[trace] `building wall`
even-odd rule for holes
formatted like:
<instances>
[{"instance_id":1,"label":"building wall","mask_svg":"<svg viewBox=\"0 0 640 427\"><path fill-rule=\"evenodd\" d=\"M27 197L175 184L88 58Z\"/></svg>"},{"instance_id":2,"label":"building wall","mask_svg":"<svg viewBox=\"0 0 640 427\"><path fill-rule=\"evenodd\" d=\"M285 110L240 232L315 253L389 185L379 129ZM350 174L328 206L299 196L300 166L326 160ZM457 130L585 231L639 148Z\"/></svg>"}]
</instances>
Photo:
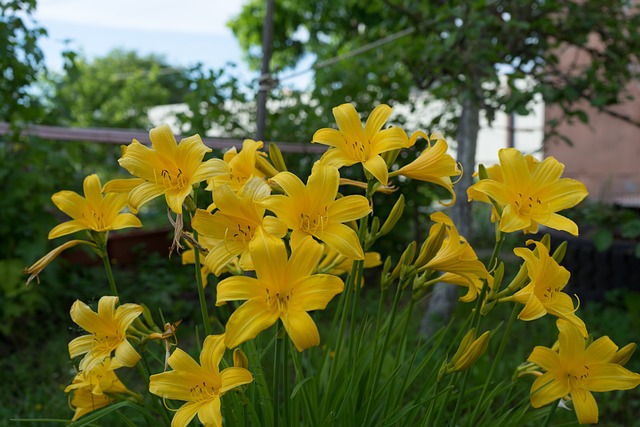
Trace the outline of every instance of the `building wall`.
<instances>
[{"instance_id":1,"label":"building wall","mask_svg":"<svg viewBox=\"0 0 640 427\"><path fill-rule=\"evenodd\" d=\"M561 125L559 131L573 142L572 146L563 141L556 140L548 141L543 148L545 156L552 156L565 164L565 176L577 179L585 183L590 194L590 199L640 207L640 127L630 124L604 113L600 113L587 107L590 122L586 124L576 121ZM637 84L630 88L636 97L635 101L616 107L616 111L640 123L640 95ZM557 107L549 107L546 111L546 120L558 117L560 112Z\"/></svg>"}]
</instances>

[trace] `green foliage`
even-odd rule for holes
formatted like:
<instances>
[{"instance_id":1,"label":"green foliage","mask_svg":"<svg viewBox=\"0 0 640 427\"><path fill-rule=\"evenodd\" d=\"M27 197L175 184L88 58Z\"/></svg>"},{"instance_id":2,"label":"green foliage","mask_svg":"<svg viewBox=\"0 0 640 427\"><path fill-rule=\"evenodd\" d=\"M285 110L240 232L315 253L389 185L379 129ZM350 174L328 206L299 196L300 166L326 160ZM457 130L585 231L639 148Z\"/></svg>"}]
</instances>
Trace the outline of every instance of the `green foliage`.
<instances>
[{"instance_id":1,"label":"green foliage","mask_svg":"<svg viewBox=\"0 0 640 427\"><path fill-rule=\"evenodd\" d=\"M181 102L188 89L188 81L185 70L170 67L162 57L155 55L141 56L133 51L127 51L116 49L105 56L89 61L74 54L68 55L64 74L51 77L50 81L52 96L49 101L51 110L48 116L48 123L60 125L87 127L150 128L146 112L150 107Z\"/></svg>"},{"instance_id":2,"label":"green foliage","mask_svg":"<svg viewBox=\"0 0 640 427\"><path fill-rule=\"evenodd\" d=\"M46 30L40 27L33 21L31 14L36 6L36 0L14 0L0 2L0 122L4 121L16 124L37 120L42 115L42 109L37 94L30 90L30 86L37 81L39 74L44 71L43 54L37 44L39 38L46 36Z\"/></svg>"},{"instance_id":3,"label":"green foliage","mask_svg":"<svg viewBox=\"0 0 640 427\"><path fill-rule=\"evenodd\" d=\"M637 242L635 253L638 258L640 258L640 212L634 209L619 207L609 203L599 202L591 202L581 204L569 211L569 216L575 221L585 225L587 236L591 237L598 251L603 252L609 249L616 240L620 241Z\"/></svg>"},{"instance_id":4,"label":"green foliage","mask_svg":"<svg viewBox=\"0 0 640 427\"><path fill-rule=\"evenodd\" d=\"M640 50L640 16L623 0L604 3L596 0L577 3L569 0L493 2L482 1L420 2L369 0L353 0L346 2L331 0L313 1L278 1L274 13L274 69L279 70L295 66L308 55L315 56L316 62L312 99L323 99L323 105L337 105L343 102L353 102L363 110L382 99L391 103L407 103L413 90L428 91L434 98L457 104L465 93L492 119L497 110L527 114L530 101L540 94L546 103L559 106L566 118L588 119L579 102L585 100L602 111L626 97L625 86L637 76L637 71L628 66L628 53ZM251 65L257 68L265 3L255 0L245 5L241 14L229 24L236 35ZM413 33L328 66L324 62L412 27ZM578 63L562 63L560 55L568 47L575 48L584 58ZM456 125L458 114L453 110L437 118ZM502 89L501 77L506 78L508 90ZM308 41L300 45L301 34L308 35ZM597 44L590 38L597 27Z\"/></svg>"}]
</instances>

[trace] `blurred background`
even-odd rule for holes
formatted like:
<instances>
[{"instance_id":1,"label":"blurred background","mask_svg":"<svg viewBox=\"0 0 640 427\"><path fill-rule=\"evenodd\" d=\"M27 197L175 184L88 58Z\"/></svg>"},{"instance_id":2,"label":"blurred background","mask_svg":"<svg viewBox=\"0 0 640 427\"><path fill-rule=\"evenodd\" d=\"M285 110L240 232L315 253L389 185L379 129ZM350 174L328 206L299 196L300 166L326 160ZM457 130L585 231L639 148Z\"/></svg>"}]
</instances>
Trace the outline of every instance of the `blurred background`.
<instances>
[{"instance_id":1,"label":"blurred background","mask_svg":"<svg viewBox=\"0 0 640 427\"><path fill-rule=\"evenodd\" d=\"M480 254L493 243L488 210L465 203L475 164L496 164L498 148L515 147L540 159L552 155L565 164L565 176L585 182L590 198L567 214L580 224L581 237L552 233L553 244L570 239L565 265L572 273L570 289L581 297L580 313L595 336L607 334L620 346L640 338L640 138L640 32L638 4L633 0L435 1L387 0L336 0L162 1L0 0L0 327L0 370L2 377L0 423L11 418L70 417L62 391L74 374L65 345L75 333L67 311L76 298L91 302L104 292L105 278L98 259L78 248L53 264L40 277L41 283L26 287L22 269L62 242L47 242L46 233L65 217L50 203L51 194L63 189L80 191L85 175L97 172L103 181L127 175L117 164L122 143L148 142L148 129L167 122L177 135L201 134L217 156L246 138L278 143L293 171L305 176L319 155L318 147L309 144L316 129L336 126L330 109L349 101L365 116L382 102L395 108L390 123L411 131L441 131L466 172L457 186L458 202L452 216ZM197 317L191 269L183 269L178 256L166 261L169 231L162 202L142 210L143 231L113 234L113 248L116 274L123 301L144 298L149 307L162 307L167 319ZM424 183L402 182L408 219L395 236L381 243L378 251L397 257L409 241L425 239L439 189ZM640 398L636 391L622 395L610 392L607 425L638 425ZM531 348L530 336L515 344L513 365L525 359ZM397 161L407 163L424 148L424 141ZM375 208L383 217L393 202L381 200ZM511 245L522 245L526 236L514 236Z\"/></svg>"}]
</instances>

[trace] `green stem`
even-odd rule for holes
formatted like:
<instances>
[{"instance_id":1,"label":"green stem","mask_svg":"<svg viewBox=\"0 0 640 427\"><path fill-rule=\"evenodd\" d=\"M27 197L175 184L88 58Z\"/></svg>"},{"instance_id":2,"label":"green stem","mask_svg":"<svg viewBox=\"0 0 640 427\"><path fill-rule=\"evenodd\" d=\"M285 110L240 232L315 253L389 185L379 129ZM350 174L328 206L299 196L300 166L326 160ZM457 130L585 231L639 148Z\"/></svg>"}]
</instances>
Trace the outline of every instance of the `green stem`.
<instances>
[{"instance_id":1,"label":"green stem","mask_svg":"<svg viewBox=\"0 0 640 427\"><path fill-rule=\"evenodd\" d=\"M139 373L146 385L147 391L149 387L149 372L149 368L147 359L145 355L144 348L139 348L142 356L140 361L136 365ZM162 397L153 395L151 399L156 410L162 417L164 421L166 426L171 426L171 420L162 401Z\"/></svg>"},{"instance_id":2,"label":"green stem","mask_svg":"<svg viewBox=\"0 0 640 427\"><path fill-rule=\"evenodd\" d=\"M403 283L399 283L397 288L387 329L385 332L385 336L380 353L376 355L376 366L372 380L371 389L363 421L366 423L368 419L371 406L373 400L376 392L385 354L388 347L392 332L399 303L402 295Z\"/></svg>"},{"instance_id":3,"label":"green stem","mask_svg":"<svg viewBox=\"0 0 640 427\"><path fill-rule=\"evenodd\" d=\"M472 425L478 414L480 407L486 408L489 406L483 403L484 398L488 390L491 379L499 362L501 361L501 357L506 347L509 336L519 307L515 305L514 306L499 346L498 351L493 360L490 370L487 375L480 397L470 419L470 425Z\"/></svg>"},{"instance_id":4,"label":"green stem","mask_svg":"<svg viewBox=\"0 0 640 427\"><path fill-rule=\"evenodd\" d=\"M289 354L289 338L283 338L282 347L282 365L284 388L284 403L285 425L288 426L292 425L291 422L291 411L292 407L290 399L289 374L288 364Z\"/></svg>"},{"instance_id":5,"label":"green stem","mask_svg":"<svg viewBox=\"0 0 640 427\"><path fill-rule=\"evenodd\" d=\"M446 409L451 392L453 388L452 386L454 382L454 380L457 376L455 373L450 379L448 387L443 398L443 400L439 408L437 416L433 426L439 426L444 413ZM456 403L456 408L458 406Z\"/></svg>"},{"instance_id":6,"label":"green stem","mask_svg":"<svg viewBox=\"0 0 640 427\"><path fill-rule=\"evenodd\" d=\"M274 427L278 427L279 423L280 386L281 376L280 371L281 365L280 361L279 340L278 336L280 327L280 319L276 323L275 331L274 352L273 382L272 386L273 388L272 396L273 408L273 423Z\"/></svg>"},{"instance_id":7,"label":"green stem","mask_svg":"<svg viewBox=\"0 0 640 427\"><path fill-rule=\"evenodd\" d=\"M553 418L560 401L560 400L553 402L546 418L542 426L543 427L547 427L551 424L550 423Z\"/></svg>"},{"instance_id":8,"label":"green stem","mask_svg":"<svg viewBox=\"0 0 640 427\"><path fill-rule=\"evenodd\" d=\"M205 333L207 337L212 334L212 330L211 323L209 316L205 293L204 292L204 286L201 273L200 252L196 246L194 246L195 269L196 281L198 290L198 294L202 319ZM194 239L197 241L198 234L195 230L193 231Z\"/></svg>"},{"instance_id":9,"label":"green stem","mask_svg":"<svg viewBox=\"0 0 640 427\"><path fill-rule=\"evenodd\" d=\"M109 258L106 246L102 247L102 257L101 255L106 272L110 288L112 294L117 297L118 294L113 274L111 267Z\"/></svg>"}]
</instances>

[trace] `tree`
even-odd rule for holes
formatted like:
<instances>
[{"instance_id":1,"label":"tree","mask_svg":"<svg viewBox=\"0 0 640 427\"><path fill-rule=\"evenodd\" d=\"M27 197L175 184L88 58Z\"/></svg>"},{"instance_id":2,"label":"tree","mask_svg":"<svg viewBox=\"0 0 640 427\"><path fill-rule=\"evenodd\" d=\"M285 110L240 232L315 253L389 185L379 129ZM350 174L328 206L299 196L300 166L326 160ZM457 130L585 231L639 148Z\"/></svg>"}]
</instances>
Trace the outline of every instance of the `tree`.
<instances>
[{"instance_id":1,"label":"tree","mask_svg":"<svg viewBox=\"0 0 640 427\"><path fill-rule=\"evenodd\" d=\"M283 0L276 5L273 61L276 68L293 67L307 54L317 57L312 98L327 107L343 102L354 102L359 110L366 111L376 102L407 103L413 90L446 102L450 109L435 119L457 130L457 153L467 171L456 187L459 200L454 209L453 217L462 234L471 237L471 211L466 199L466 188L471 184L480 113L492 120L496 111L525 114L535 96L541 95L545 103L559 106L565 119L587 121L588 117L582 109L585 102L601 111L616 115L609 107L625 99L627 83L638 77L637 68L629 66L639 58L631 56L640 51L640 15L634 2L623 0L548 0L526 1L475 0L469 1L352 0L345 2L334 0ZM230 25L238 38L251 65L259 53L258 43L264 6L260 0L252 0ZM322 67L328 60L384 39L394 40L341 61L337 66ZM560 54L568 48L581 52L587 59L568 67L561 65ZM549 123L549 136L556 134L556 123ZM302 44L299 35L307 33L309 40ZM330 120L325 109L325 122Z\"/></svg>"},{"instance_id":2,"label":"tree","mask_svg":"<svg viewBox=\"0 0 640 427\"><path fill-rule=\"evenodd\" d=\"M31 14L35 8L36 0L16 0L8 2L0 2L0 121L14 123L35 120L41 112L37 97L30 90L31 86L37 79L40 73L44 70L43 55L37 44L38 39L46 35L46 31L32 22Z\"/></svg>"},{"instance_id":3,"label":"tree","mask_svg":"<svg viewBox=\"0 0 640 427\"><path fill-rule=\"evenodd\" d=\"M170 66L162 57L155 55L142 56L133 51L126 51L117 49L104 56L91 61L72 53L68 55L64 73L51 78L52 92L50 122L60 125L92 127L148 128L150 124L147 115L147 110L154 106L181 102L188 87L187 71Z\"/></svg>"}]
</instances>

